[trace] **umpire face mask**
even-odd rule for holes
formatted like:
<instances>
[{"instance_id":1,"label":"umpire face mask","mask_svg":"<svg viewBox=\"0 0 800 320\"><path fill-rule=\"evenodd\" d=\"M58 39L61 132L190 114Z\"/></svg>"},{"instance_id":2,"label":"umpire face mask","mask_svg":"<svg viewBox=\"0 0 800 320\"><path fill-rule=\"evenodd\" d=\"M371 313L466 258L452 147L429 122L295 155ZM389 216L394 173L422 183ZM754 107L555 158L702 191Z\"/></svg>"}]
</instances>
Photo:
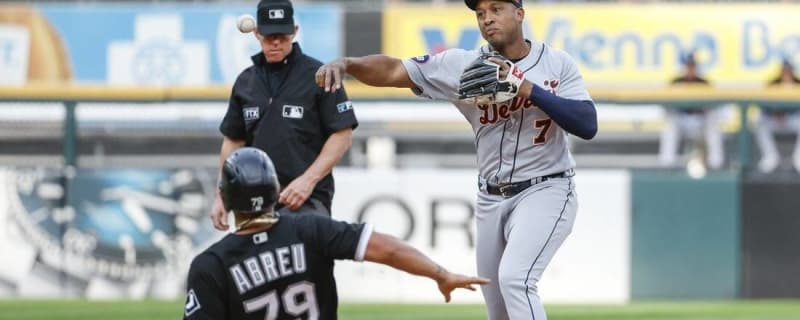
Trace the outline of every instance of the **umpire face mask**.
<instances>
[{"instance_id":1,"label":"umpire face mask","mask_svg":"<svg viewBox=\"0 0 800 320\"><path fill-rule=\"evenodd\" d=\"M519 40L522 36L522 30L521 25L524 18L524 9L511 2L494 0L486 0L482 1L478 1L474 8L479 28L483 37L494 49L502 52L505 47L509 44Z\"/></svg>"}]
</instances>

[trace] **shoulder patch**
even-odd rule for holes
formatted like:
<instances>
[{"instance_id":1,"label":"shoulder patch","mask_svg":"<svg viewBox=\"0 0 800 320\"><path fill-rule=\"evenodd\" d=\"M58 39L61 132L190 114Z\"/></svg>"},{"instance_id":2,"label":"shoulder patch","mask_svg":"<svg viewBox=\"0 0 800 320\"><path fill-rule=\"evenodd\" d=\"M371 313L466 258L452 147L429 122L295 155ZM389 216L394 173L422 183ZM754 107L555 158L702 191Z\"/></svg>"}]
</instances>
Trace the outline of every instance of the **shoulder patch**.
<instances>
[{"instance_id":1,"label":"shoulder patch","mask_svg":"<svg viewBox=\"0 0 800 320\"><path fill-rule=\"evenodd\" d=\"M259 108L260 107L257 106L253 107L247 107L243 108L243 112L244 120L246 121L255 120L259 119L260 115L259 114Z\"/></svg>"},{"instance_id":2,"label":"shoulder patch","mask_svg":"<svg viewBox=\"0 0 800 320\"><path fill-rule=\"evenodd\" d=\"M411 58L414 61L421 64L426 62L429 61L430 57L430 55L426 54L427 55L419 56Z\"/></svg>"},{"instance_id":3,"label":"shoulder patch","mask_svg":"<svg viewBox=\"0 0 800 320\"><path fill-rule=\"evenodd\" d=\"M337 109L339 113L343 113L352 110L352 102L348 100L349 101L347 101L337 104Z\"/></svg>"},{"instance_id":4,"label":"shoulder patch","mask_svg":"<svg viewBox=\"0 0 800 320\"><path fill-rule=\"evenodd\" d=\"M193 289L190 289L187 294L187 297L185 307L185 316L189 316L201 308L201 306L197 297Z\"/></svg>"}]
</instances>

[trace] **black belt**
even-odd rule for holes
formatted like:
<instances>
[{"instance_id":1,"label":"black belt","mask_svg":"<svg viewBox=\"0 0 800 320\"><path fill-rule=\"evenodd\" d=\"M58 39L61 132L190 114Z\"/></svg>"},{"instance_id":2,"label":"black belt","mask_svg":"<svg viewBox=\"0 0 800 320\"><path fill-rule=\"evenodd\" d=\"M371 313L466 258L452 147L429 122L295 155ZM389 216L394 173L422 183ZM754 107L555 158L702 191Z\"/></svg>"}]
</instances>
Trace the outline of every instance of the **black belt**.
<instances>
[{"instance_id":1,"label":"black belt","mask_svg":"<svg viewBox=\"0 0 800 320\"><path fill-rule=\"evenodd\" d=\"M510 198L520 193L533 185L544 182L550 179L570 177L574 176L574 170L569 170L549 175L532 178L532 179L519 182L508 183L496 185L487 183L486 188L487 193L501 196L505 198Z\"/></svg>"}]
</instances>

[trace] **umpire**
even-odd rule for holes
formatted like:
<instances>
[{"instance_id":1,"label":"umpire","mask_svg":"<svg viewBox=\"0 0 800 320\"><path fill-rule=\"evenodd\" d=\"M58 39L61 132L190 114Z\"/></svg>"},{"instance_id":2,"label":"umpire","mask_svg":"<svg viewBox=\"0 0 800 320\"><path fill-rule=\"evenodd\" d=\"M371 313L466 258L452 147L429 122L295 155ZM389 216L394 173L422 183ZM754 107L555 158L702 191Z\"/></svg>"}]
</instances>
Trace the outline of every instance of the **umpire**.
<instances>
[{"instance_id":1,"label":"umpire","mask_svg":"<svg viewBox=\"0 0 800 320\"><path fill-rule=\"evenodd\" d=\"M293 42L299 30L294 21L292 3L288 0L260 0L257 9L257 29L254 33L263 51L252 57L253 65L241 72L234 85L227 112L220 126L220 130L224 137L220 153L220 168L232 151L245 146L254 146L264 151L274 160L282 191L279 196L279 209L329 216L334 189L334 182L330 172L351 145L353 129L358 125L352 106L343 88L330 92L324 91L314 83L315 72L323 63L303 53L299 45ZM218 192L210 215L216 229L228 231L227 216Z\"/></svg>"}]
</instances>

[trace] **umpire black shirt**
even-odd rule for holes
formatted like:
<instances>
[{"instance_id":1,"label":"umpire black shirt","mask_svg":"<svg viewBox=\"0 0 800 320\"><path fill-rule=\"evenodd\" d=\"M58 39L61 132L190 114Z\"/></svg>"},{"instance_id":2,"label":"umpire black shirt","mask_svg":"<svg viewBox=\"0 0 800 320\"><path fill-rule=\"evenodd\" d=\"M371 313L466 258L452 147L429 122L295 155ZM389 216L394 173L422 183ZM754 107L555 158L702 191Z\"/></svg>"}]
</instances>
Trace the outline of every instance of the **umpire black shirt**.
<instances>
[{"instance_id":1,"label":"umpire black shirt","mask_svg":"<svg viewBox=\"0 0 800 320\"><path fill-rule=\"evenodd\" d=\"M293 180L303 174L306 170L317 158L324 144L332 133L348 128L356 128L358 124L350 102L343 88L332 93L327 93L315 83L315 73L323 63L302 53L299 45L295 43L291 52L284 61L277 63L267 63L262 52L252 57L254 65L244 70L238 77L234 85L227 112L220 126L221 133L232 140L245 140L247 146L256 147L266 152L274 162L281 186L285 187ZM334 188L333 176L329 174L318 182L310 197L321 201L330 210Z\"/></svg>"}]
</instances>

